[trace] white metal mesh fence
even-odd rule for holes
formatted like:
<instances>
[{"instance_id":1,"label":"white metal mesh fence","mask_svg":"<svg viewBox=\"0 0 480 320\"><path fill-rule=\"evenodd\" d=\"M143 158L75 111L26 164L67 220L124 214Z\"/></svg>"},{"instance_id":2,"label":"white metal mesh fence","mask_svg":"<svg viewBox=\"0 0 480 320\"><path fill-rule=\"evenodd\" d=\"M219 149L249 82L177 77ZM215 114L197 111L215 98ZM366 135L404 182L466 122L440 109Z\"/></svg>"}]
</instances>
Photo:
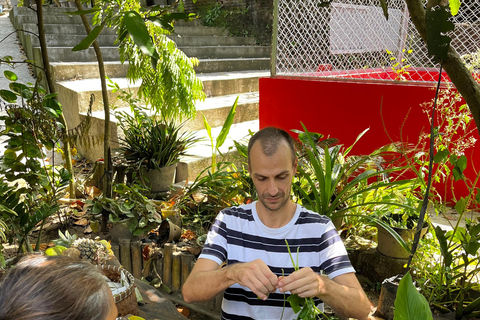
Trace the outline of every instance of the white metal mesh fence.
<instances>
[{"instance_id":1,"label":"white metal mesh fence","mask_svg":"<svg viewBox=\"0 0 480 320\"><path fill-rule=\"evenodd\" d=\"M318 0L278 0L278 20L277 45L275 51L275 75L298 76L356 78L393 80L435 81L429 74L433 71L438 74L438 67L428 56L426 46L410 20L408 11L404 0L388 1L389 20L385 19L379 0L334 0L328 7L321 7ZM452 45L461 55L479 52L480 42L480 0L467 0L462 2L459 14L453 18L455 30L452 36Z\"/></svg>"}]
</instances>

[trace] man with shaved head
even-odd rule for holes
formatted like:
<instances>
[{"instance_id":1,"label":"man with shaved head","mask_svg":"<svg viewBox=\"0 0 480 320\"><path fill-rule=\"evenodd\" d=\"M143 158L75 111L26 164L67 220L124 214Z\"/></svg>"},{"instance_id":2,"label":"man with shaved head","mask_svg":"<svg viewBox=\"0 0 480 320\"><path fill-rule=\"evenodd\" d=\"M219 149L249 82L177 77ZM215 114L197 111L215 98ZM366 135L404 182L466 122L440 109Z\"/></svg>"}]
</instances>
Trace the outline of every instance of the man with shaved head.
<instances>
[{"instance_id":1,"label":"man with shaved head","mask_svg":"<svg viewBox=\"0 0 480 320\"><path fill-rule=\"evenodd\" d=\"M185 302L206 301L224 291L221 319L224 320L281 319L289 320L298 318L288 304L284 309L284 295L296 294L301 297L313 298L317 304L326 303L340 316L365 320L371 309L371 304L357 280L343 244L331 220L292 202L290 196L293 178L297 168L297 162L292 137L285 131L271 126L258 131L250 140L248 147L248 169L258 194L258 201L246 205L224 209L218 215L209 233L203 250L182 290ZM286 239L295 259L298 260L299 270L295 271L287 249ZM226 267L218 268L225 261Z\"/></svg>"}]
</instances>

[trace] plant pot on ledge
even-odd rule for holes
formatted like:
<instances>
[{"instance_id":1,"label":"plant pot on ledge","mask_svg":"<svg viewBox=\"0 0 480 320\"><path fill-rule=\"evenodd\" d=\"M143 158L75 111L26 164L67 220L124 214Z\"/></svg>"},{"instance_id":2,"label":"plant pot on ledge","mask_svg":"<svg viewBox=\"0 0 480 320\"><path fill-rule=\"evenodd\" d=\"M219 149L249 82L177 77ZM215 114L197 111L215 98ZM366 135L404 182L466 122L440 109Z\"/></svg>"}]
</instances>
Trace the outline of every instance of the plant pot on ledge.
<instances>
[{"instance_id":1,"label":"plant pot on ledge","mask_svg":"<svg viewBox=\"0 0 480 320\"><path fill-rule=\"evenodd\" d=\"M120 148L129 164L140 174L140 178L147 187L151 188L151 192L164 192L169 190L171 185L175 180L176 166L182 156L186 156L186 150L199 140L191 133L181 131L185 122L179 124L174 120L158 119L154 116L149 116L143 109L139 108L133 115L125 112L120 112L116 114L119 125L124 134L124 138L120 140Z\"/></svg>"},{"instance_id":2,"label":"plant pot on ledge","mask_svg":"<svg viewBox=\"0 0 480 320\"><path fill-rule=\"evenodd\" d=\"M380 225L376 224L378 232L377 241L378 245L377 250L382 254L389 257L403 259L408 259L409 254L395 238L384 228ZM404 241L408 243L413 241L416 230L416 226L408 223L404 227L400 227L390 226ZM428 223L425 221L421 233L421 238L425 235L428 230ZM401 215L392 215L393 219L400 219ZM413 221L417 218L413 216Z\"/></svg>"},{"instance_id":3,"label":"plant pot on ledge","mask_svg":"<svg viewBox=\"0 0 480 320\"><path fill-rule=\"evenodd\" d=\"M165 192L169 190L171 185L175 182L176 171L177 163L175 163L165 167L161 167L157 169L152 169L148 170L144 167L142 167L141 172L141 176L145 178L144 181L145 185L149 187L152 192Z\"/></svg>"}]
</instances>

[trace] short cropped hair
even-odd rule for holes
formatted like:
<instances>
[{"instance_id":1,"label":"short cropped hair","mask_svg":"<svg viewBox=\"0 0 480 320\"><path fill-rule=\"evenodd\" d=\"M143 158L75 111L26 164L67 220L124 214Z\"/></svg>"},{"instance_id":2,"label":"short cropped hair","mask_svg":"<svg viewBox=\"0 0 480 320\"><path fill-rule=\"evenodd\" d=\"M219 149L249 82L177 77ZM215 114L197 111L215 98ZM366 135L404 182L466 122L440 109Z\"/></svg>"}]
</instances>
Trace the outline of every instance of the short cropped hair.
<instances>
[{"instance_id":1,"label":"short cropped hair","mask_svg":"<svg viewBox=\"0 0 480 320\"><path fill-rule=\"evenodd\" d=\"M253 135L249 142L248 147L248 164L250 167L250 156L251 150L254 144L258 140L260 143L263 154L267 156L271 156L277 151L278 147L282 142L286 142L291 152L292 165L295 163L296 159L295 149L293 140L291 136L284 130L279 128L273 127L267 127L260 130Z\"/></svg>"},{"instance_id":2,"label":"short cropped hair","mask_svg":"<svg viewBox=\"0 0 480 320\"><path fill-rule=\"evenodd\" d=\"M19 261L16 266L7 272L0 283L0 320L104 320L109 316L112 293L103 275L98 268L86 261L62 256L30 255Z\"/></svg>"}]
</instances>

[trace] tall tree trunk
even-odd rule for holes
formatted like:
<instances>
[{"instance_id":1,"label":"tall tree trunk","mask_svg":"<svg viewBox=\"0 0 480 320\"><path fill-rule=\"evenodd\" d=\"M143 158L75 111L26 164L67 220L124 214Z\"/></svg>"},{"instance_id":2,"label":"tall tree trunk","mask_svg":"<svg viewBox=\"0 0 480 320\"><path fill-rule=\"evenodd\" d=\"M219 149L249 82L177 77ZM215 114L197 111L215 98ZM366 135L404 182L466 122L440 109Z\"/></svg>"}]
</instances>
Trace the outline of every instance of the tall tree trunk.
<instances>
[{"instance_id":1,"label":"tall tree trunk","mask_svg":"<svg viewBox=\"0 0 480 320\"><path fill-rule=\"evenodd\" d=\"M41 50L44 70L48 88L48 92L53 93L57 91L54 84L53 77L50 66L46 42L44 26L43 19L43 13L42 0L36 0L37 10L36 8L37 17L38 31ZM74 173L72 163L71 151L70 144L68 136L68 126L65 118L63 112L60 116L60 121L64 127L62 131L64 137L63 142L63 150L65 158L67 169L70 173L71 177L69 185L69 197L73 199L75 196L75 186Z\"/></svg>"},{"instance_id":2,"label":"tall tree trunk","mask_svg":"<svg viewBox=\"0 0 480 320\"><path fill-rule=\"evenodd\" d=\"M477 128L480 135L480 86L474 79L462 60L458 54L452 46L450 46L448 52L447 57L443 62L443 67L458 91L462 96L467 104L471 112ZM427 42L427 38L425 16L425 11L421 0L405 0L413 23L425 43ZM433 6L437 4L437 0L428 0L427 7Z\"/></svg>"},{"instance_id":3,"label":"tall tree trunk","mask_svg":"<svg viewBox=\"0 0 480 320\"><path fill-rule=\"evenodd\" d=\"M110 116L108 90L106 83L106 75L103 57L99 44L96 39L92 44L97 58L101 83L103 104L104 104L105 123L104 140L104 173L103 177L104 181L103 186L103 193L104 197L112 198L112 182L113 176L110 152ZM91 31L91 27L85 15L81 15L82 22L87 33L89 35ZM101 232L107 232L106 225L108 213L103 213L102 215ZM79 11L83 10L80 0L74 0Z\"/></svg>"}]
</instances>

